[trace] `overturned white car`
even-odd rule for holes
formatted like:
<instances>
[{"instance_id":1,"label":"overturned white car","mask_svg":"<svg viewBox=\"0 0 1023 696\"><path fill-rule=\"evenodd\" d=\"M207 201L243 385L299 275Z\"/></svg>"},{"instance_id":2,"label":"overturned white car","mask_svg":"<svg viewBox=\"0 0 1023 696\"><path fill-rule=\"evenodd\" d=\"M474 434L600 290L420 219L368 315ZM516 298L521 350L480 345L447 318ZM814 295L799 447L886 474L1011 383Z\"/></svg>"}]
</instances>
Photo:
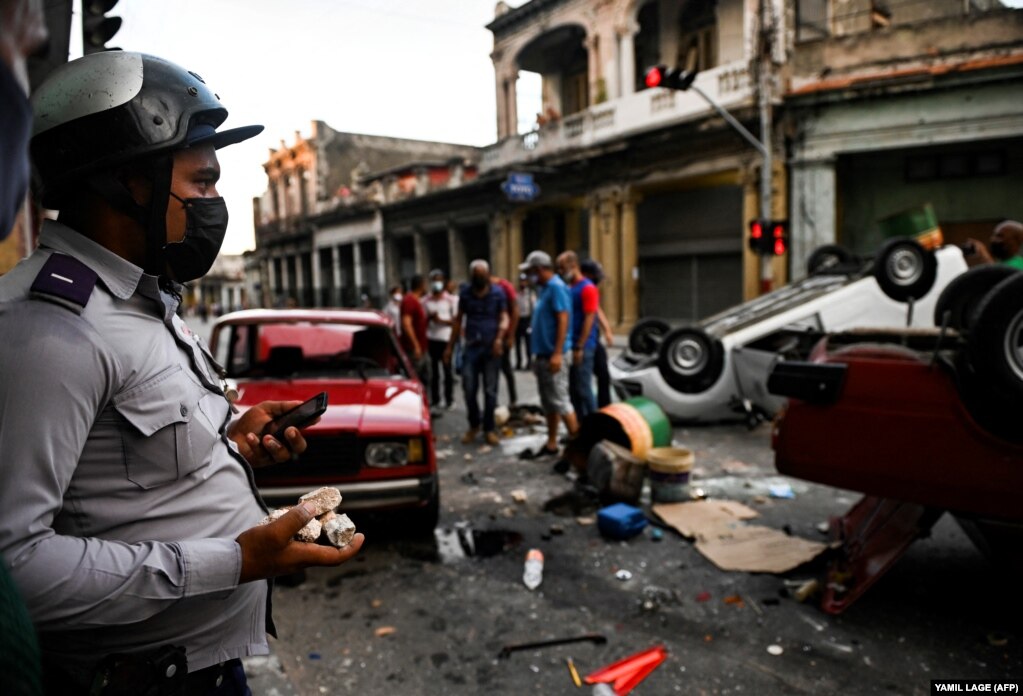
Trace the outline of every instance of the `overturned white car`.
<instances>
[{"instance_id":1,"label":"overturned white car","mask_svg":"<svg viewBox=\"0 0 1023 696\"><path fill-rule=\"evenodd\" d=\"M873 260L861 261L836 245L819 248L809 259L809 277L691 325L674 327L659 319L641 319L630 333L628 347L610 366L611 381L621 399L642 395L658 403L673 420L685 422L708 422L745 418L754 423L775 413L784 400L768 393L765 382L776 360L805 358L823 333L859 328L934 326L935 307L944 286L967 269L961 250L953 245L929 252L912 238L889 239Z\"/></svg>"}]
</instances>

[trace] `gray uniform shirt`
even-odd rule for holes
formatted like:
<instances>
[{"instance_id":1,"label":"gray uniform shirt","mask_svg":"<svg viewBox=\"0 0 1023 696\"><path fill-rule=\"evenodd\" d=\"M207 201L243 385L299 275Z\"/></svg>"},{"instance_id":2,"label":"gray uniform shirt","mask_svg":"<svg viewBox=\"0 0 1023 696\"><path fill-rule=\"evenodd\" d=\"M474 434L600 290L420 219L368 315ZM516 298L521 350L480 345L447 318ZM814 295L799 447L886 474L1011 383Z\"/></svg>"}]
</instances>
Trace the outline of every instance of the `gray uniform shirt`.
<instances>
[{"instance_id":1,"label":"gray uniform shirt","mask_svg":"<svg viewBox=\"0 0 1023 696\"><path fill-rule=\"evenodd\" d=\"M242 559L237 534L257 524L264 512L248 467L224 432L231 415L203 340L193 335L175 314L176 300L159 290L156 278L58 222L45 222L38 250L0 280L0 552L23 594L39 633L42 649L73 668L89 669L104 655L172 644L185 646L190 672L232 658L268 652L265 632L266 582L238 583ZM81 314L52 302L30 297L29 287L53 251L76 257L100 277Z\"/></svg>"}]
</instances>

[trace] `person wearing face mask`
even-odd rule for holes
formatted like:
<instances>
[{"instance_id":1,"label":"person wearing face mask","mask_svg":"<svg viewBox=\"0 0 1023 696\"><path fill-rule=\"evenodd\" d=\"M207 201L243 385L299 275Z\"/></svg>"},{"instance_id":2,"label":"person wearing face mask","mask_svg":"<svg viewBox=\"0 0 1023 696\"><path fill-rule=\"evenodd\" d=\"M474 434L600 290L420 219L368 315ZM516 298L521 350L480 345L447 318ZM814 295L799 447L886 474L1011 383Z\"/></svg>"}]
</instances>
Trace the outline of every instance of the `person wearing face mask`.
<instances>
[{"instance_id":1,"label":"person wearing face mask","mask_svg":"<svg viewBox=\"0 0 1023 696\"><path fill-rule=\"evenodd\" d=\"M1005 220L995 226L987 246L976 240L972 239L968 240L966 256L967 263L971 266L989 263L999 263L1017 269L1023 269L1023 223L1013 220Z\"/></svg>"},{"instance_id":2,"label":"person wearing face mask","mask_svg":"<svg viewBox=\"0 0 1023 696\"><path fill-rule=\"evenodd\" d=\"M89 55L58 68L33 94L35 118L30 146L45 207L60 211L58 220L43 223L39 248L0 280L0 402L4 406L0 449L0 551L24 597L40 637L47 694L93 693L92 684L106 683L105 693L246 693L241 657L268 653L270 578L318 565L337 566L361 548L361 534L344 550L292 540L314 512L302 504L271 524L259 525L266 512L249 468L287 461L307 447L299 430L289 427L282 443L265 433L274 419L300 402L264 402L236 417L225 394L222 371L205 344L176 314L183 282L202 277L212 266L226 232L227 210L216 189L220 171L216 150L259 134L261 125L219 130L228 112L199 76L163 59L137 53L114 51Z\"/></svg>"},{"instance_id":3,"label":"person wearing face mask","mask_svg":"<svg viewBox=\"0 0 1023 696\"><path fill-rule=\"evenodd\" d=\"M455 346L463 332L465 337L462 380L470 427L462 437L462 444L472 444L482 427L484 431L486 444L494 446L501 441L496 431L494 412L497 403L499 370L509 324L506 296L501 287L492 281L488 261L477 259L470 263L470 282L461 291L450 338L443 356L445 363L450 363ZM477 396L478 388L482 380L484 391L484 407L481 413Z\"/></svg>"},{"instance_id":4,"label":"person wearing face mask","mask_svg":"<svg viewBox=\"0 0 1023 696\"><path fill-rule=\"evenodd\" d=\"M444 361L443 356L450 339L452 328L457 311L457 303L454 297L447 292L444 273L439 268L430 272L430 292L424 299L424 305L429 321L427 328L428 348L431 364L431 403L439 406L441 402L440 397L441 368L443 368L443 385L445 410L453 409L453 376L451 363Z\"/></svg>"}]
</instances>

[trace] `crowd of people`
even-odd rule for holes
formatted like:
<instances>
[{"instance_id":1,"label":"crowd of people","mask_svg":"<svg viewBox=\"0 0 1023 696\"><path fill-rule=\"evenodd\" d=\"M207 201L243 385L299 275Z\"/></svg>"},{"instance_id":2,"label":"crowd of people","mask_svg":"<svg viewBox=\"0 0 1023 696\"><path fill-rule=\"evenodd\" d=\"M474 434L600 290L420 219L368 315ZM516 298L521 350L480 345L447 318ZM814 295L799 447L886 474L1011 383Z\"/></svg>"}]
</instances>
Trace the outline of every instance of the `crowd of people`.
<instances>
[{"instance_id":1,"label":"crowd of people","mask_svg":"<svg viewBox=\"0 0 1023 696\"><path fill-rule=\"evenodd\" d=\"M501 376L505 379L510 407L519 404L516 371L531 371L535 376L540 403L548 421L548 439L537 455L558 455L558 429L562 421L571 436L577 432L580 420L611 402L606 346L613 345L613 331L599 304L603 270L597 260L580 260L575 251L564 251L554 260L545 251L532 251L520 266L517 288L508 280L492 274L488 262L479 258L468 264L468 281L456 286L440 268L412 278L405 289L400 284L391 288L384 312L390 316L400 340L427 392L435 418L454 408L454 384L460 379L469 423L461 442L469 445L481 435L486 444L497 445L500 439L495 422ZM479 392L483 391L481 408Z\"/></svg>"}]
</instances>

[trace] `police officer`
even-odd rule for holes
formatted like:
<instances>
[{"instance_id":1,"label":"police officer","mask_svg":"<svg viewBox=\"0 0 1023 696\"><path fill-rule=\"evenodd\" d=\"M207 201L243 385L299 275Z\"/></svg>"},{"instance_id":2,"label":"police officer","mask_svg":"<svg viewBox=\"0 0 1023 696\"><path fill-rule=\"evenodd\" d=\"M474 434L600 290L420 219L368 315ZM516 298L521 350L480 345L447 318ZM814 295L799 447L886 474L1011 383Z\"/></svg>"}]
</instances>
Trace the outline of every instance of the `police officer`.
<instances>
[{"instance_id":1,"label":"police officer","mask_svg":"<svg viewBox=\"0 0 1023 696\"><path fill-rule=\"evenodd\" d=\"M291 540L312 514L301 505L273 524L257 526L265 512L249 468L286 460L306 447L300 432L291 427L283 444L261 434L272 419L298 402L264 402L234 420L219 378L222 372L205 345L175 314L182 283L203 276L213 264L227 228L227 210L215 187L220 173L215 149L255 136L262 126L218 130L228 113L198 75L159 58L129 52L105 52L74 61L56 70L32 97L35 114L31 147L45 207L61 210L58 220L44 223L38 249L0 281L0 486L0 551L26 601L40 635L48 693L74 694L102 688L101 693L246 693L239 657L267 653L268 579L315 565L339 565L361 548L361 534L344 550Z\"/></svg>"}]
</instances>

